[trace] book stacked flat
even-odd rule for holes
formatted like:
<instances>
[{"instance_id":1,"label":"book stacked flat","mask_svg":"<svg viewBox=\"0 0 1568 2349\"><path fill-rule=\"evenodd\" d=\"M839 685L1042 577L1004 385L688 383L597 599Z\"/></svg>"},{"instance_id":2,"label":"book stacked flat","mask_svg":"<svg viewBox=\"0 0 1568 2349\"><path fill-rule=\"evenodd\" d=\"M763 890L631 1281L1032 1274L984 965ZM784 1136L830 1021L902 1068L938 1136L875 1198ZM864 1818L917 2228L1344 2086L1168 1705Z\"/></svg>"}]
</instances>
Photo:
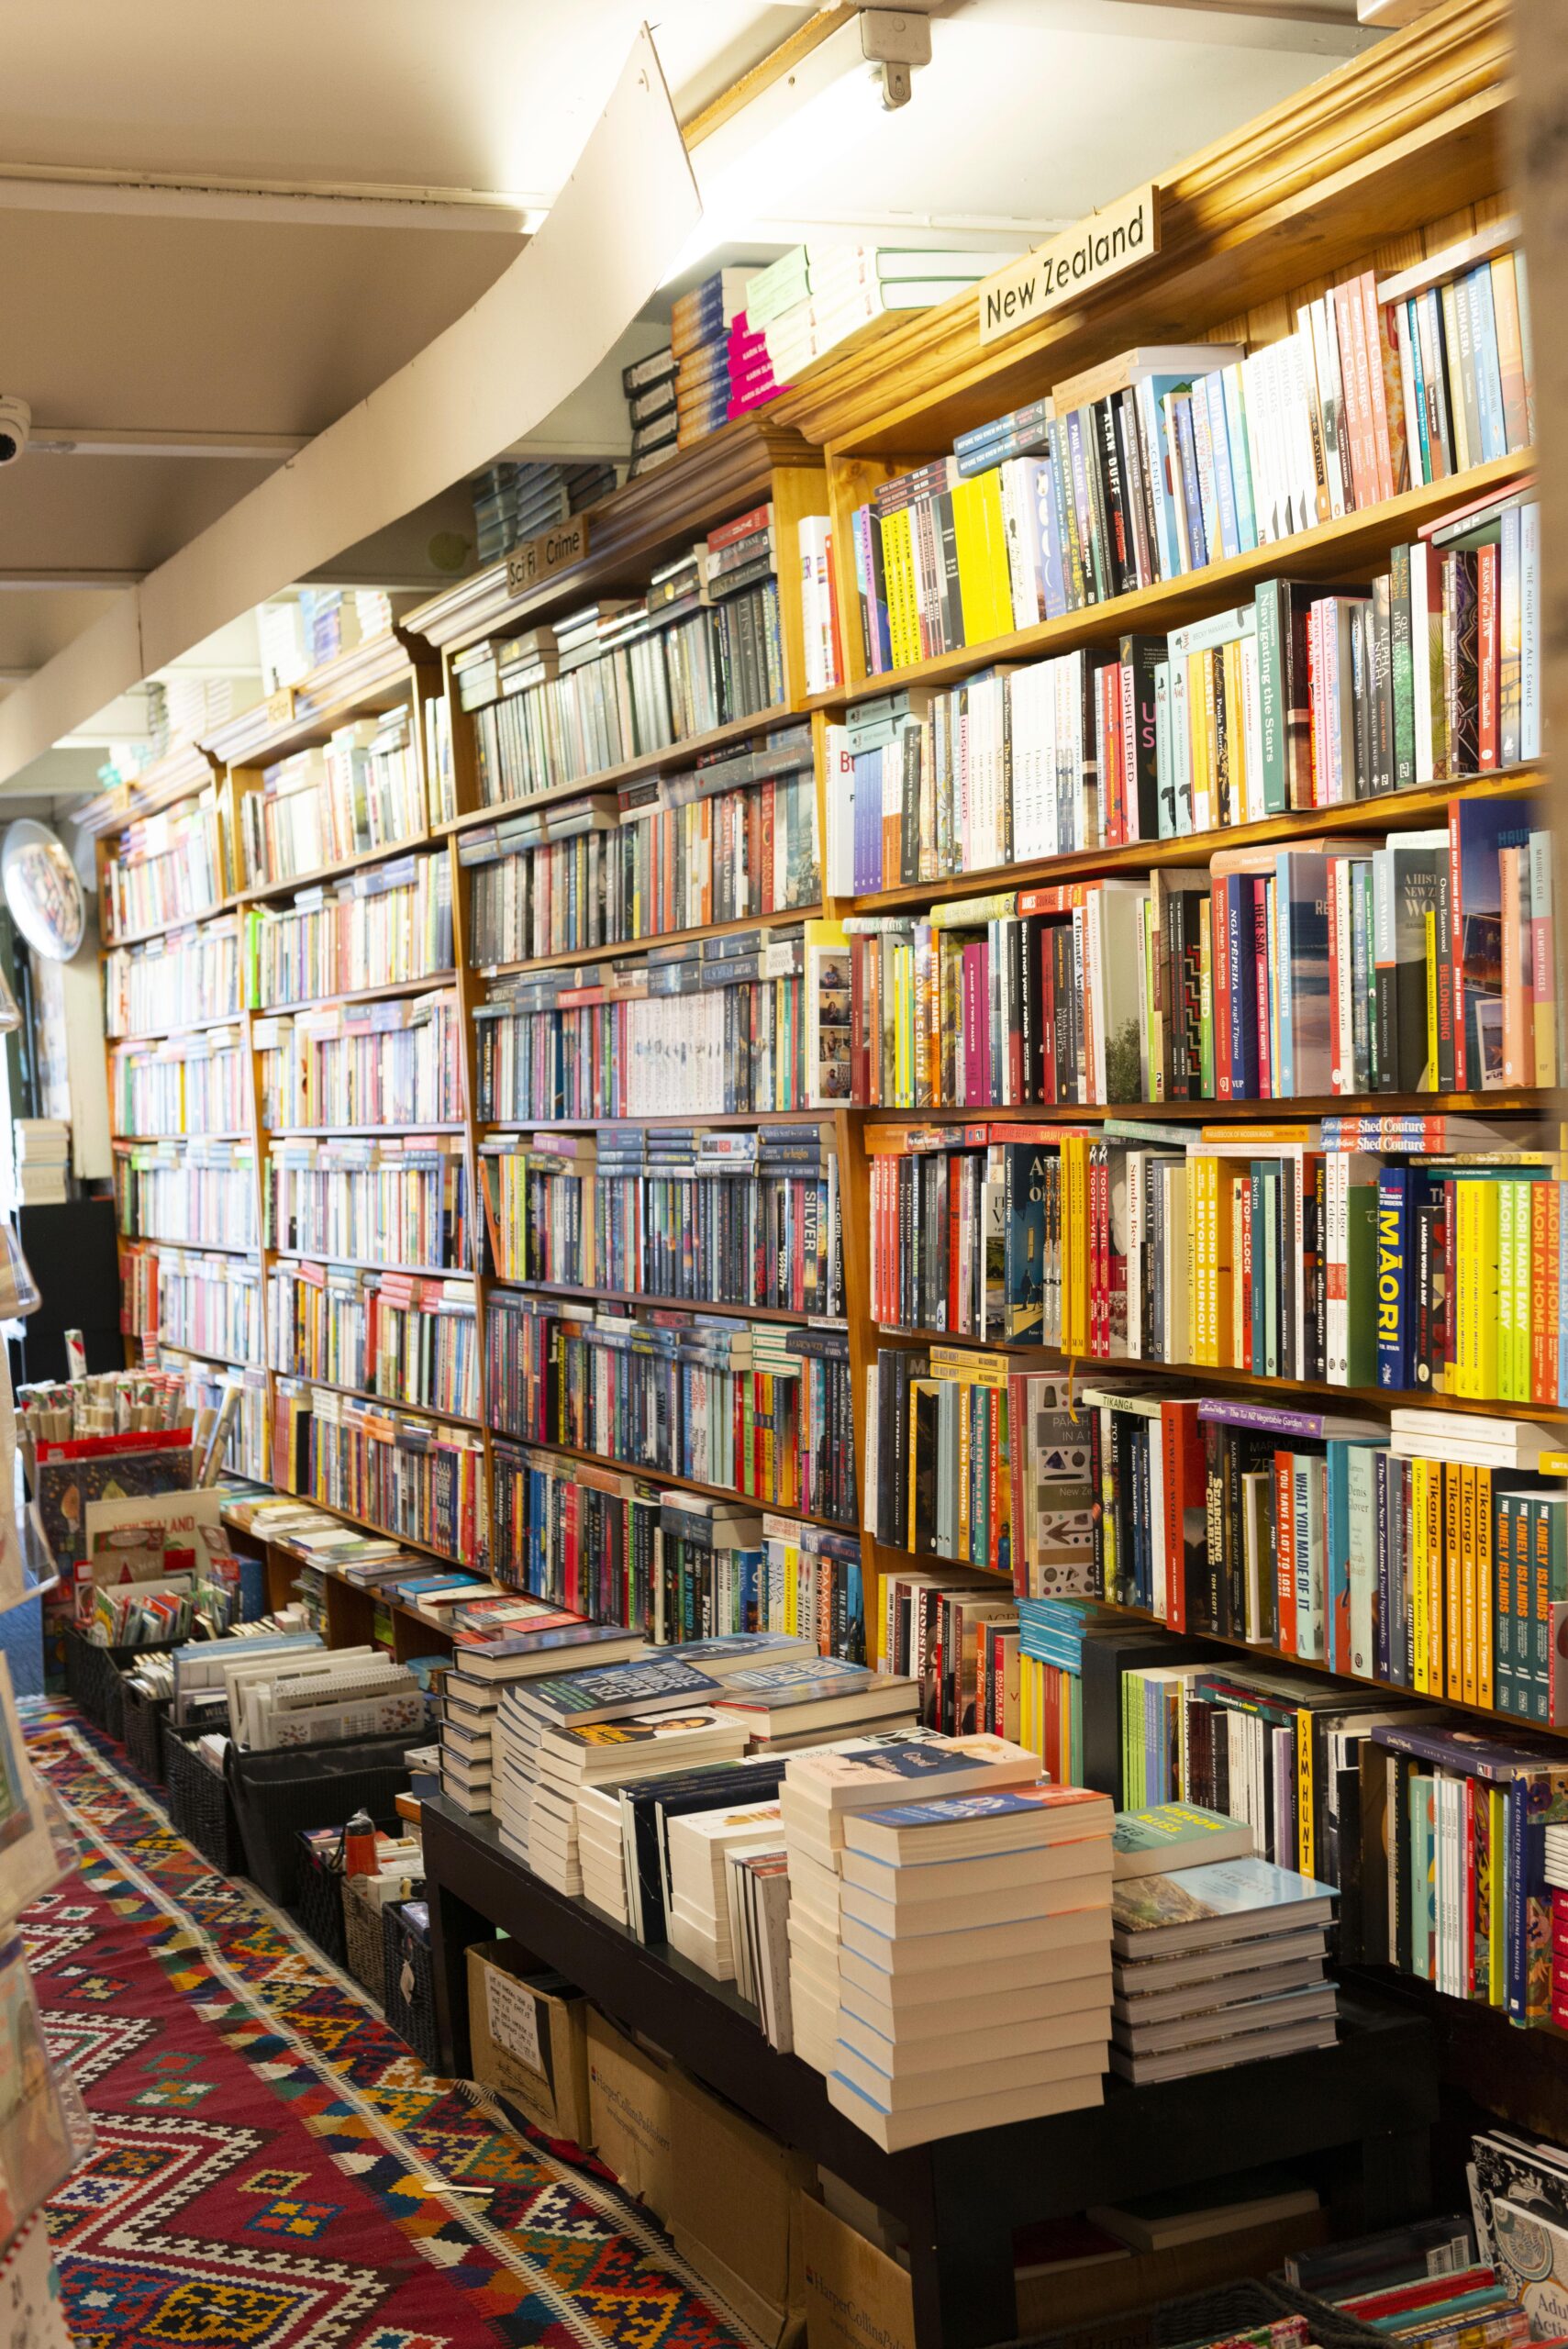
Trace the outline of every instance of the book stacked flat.
<instances>
[{"instance_id":1,"label":"book stacked flat","mask_svg":"<svg viewBox=\"0 0 1568 2349\"><path fill-rule=\"evenodd\" d=\"M624 1857L620 1808L617 1790L595 1786L581 1786L574 1797L577 1850L583 1897L588 1904L621 1926L630 1926L630 1917Z\"/></svg>"},{"instance_id":2,"label":"book stacked flat","mask_svg":"<svg viewBox=\"0 0 1568 2349\"><path fill-rule=\"evenodd\" d=\"M728 420L729 395L729 328L744 306L750 273L742 269L720 269L690 292L676 297L672 313L672 345L675 358L677 445L683 449L706 437Z\"/></svg>"},{"instance_id":3,"label":"book stacked flat","mask_svg":"<svg viewBox=\"0 0 1568 2349\"><path fill-rule=\"evenodd\" d=\"M878 317L934 306L1006 263L1006 253L964 253L844 245L798 247L753 279L746 299L751 325L762 328L774 379L780 386L790 384L806 364Z\"/></svg>"},{"instance_id":4,"label":"book stacked flat","mask_svg":"<svg viewBox=\"0 0 1568 2349\"><path fill-rule=\"evenodd\" d=\"M751 325L746 310L738 311L728 328L728 417L734 417L768 403L787 386L774 373L762 328Z\"/></svg>"},{"instance_id":5,"label":"book stacked flat","mask_svg":"<svg viewBox=\"0 0 1568 2349\"><path fill-rule=\"evenodd\" d=\"M629 477L651 470L675 453L677 427L675 371L677 355L668 344L625 367L621 377L632 431Z\"/></svg>"},{"instance_id":6,"label":"book stacked flat","mask_svg":"<svg viewBox=\"0 0 1568 2349\"><path fill-rule=\"evenodd\" d=\"M1332 1888L1257 1857L1245 1857L1117 1880L1111 1914L1114 1974L1111 2066L1136 2085L1193 2075L1332 2043L1336 2036L1335 1987L1324 1976L1325 1931L1332 1913Z\"/></svg>"},{"instance_id":7,"label":"book stacked flat","mask_svg":"<svg viewBox=\"0 0 1568 2349\"><path fill-rule=\"evenodd\" d=\"M22 1204L64 1203L67 1198L71 1130L68 1122L52 1119L17 1119L13 1124L14 1146L19 1199Z\"/></svg>"},{"instance_id":8,"label":"book stacked flat","mask_svg":"<svg viewBox=\"0 0 1568 2349\"><path fill-rule=\"evenodd\" d=\"M784 1832L778 1801L744 1803L732 1809L695 1812L672 1820L666 1832L671 1898L667 1925L669 1945L718 1980L730 1980L737 1972L727 1866L730 1854L784 1854Z\"/></svg>"},{"instance_id":9,"label":"book stacked flat","mask_svg":"<svg viewBox=\"0 0 1568 2349\"><path fill-rule=\"evenodd\" d=\"M790 1879L791 2001L795 2052L825 2075L834 2070L840 2014L844 1825L853 1812L883 1808L900 1797L931 1799L949 1794L988 1791L996 1787L1036 1783L1040 1757L990 1734L953 1740L928 1732L851 1751L841 1748L793 1753L787 1760L780 1800ZM867 1929L857 1924L852 1936L862 1941Z\"/></svg>"},{"instance_id":10,"label":"book stacked flat","mask_svg":"<svg viewBox=\"0 0 1568 2349\"><path fill-rule=\"evenodd\" d=\"M917 1714L918 1687L913 1679L877 1672L842 1659L812 1654L804 1658L769 1662L731 1672L717 1704L726 1713L745 1724L752 1751L783 1752L903 1725L914 1726Z\"/></svg>"},{"instance_id":11,"label":"book stacked flat","mask_svg":"<svg viewBox=\"0 0 1568 2349\"><path fill-rule=\"evenodd\" d=\"M705 1709L721 1684L684 1663L647 1656L631 1662L514 1682L504 1689L493 1724L493 1804L505 1846L565 1890L582 1892L574 1798L579 1787L608 1784L673 1767L706 1749L718 1758L740 1751L744 1734ZM534 1833L536 1809L539 1834L536 1859ZM615 1731L590 1741L587 1731ZM548 1764L550 1784L540 1795ZM546 1737L558 1741L546 1753Z\"/></svg>"},{"instance_id":12,"label":"book stacked flat","mask_svg":"<svg viewBox=\"0 0 1568 2349\"><path fill-rule=\"evenodd\" d=\"M486 1813L493 1808L495 1720L506 1687L545 1675L558 1675L575 1661L614 1664L633 1659L643 1652L640 1637L620 1627L588 1624L566 1610L552 1609L539 1601L506 1597L480 1598L452 1610L453 1659L439 1682L442 1793L471 1813Z\"/></svg>"},{"instance_id":13,"label":"book stacked flat","mask_svg":"<svg viewBox=\"0 0 1568 2349\"><path fill-rule=\"evenodd\" d=\"M892 1806L849 1816L843 1823L840 2014L829 2099L886 2150L1100 2102L1111 2022L1112 1809L1108 1798L1088 1789L1036 1785Z\"/></svg>"}]
</instances>

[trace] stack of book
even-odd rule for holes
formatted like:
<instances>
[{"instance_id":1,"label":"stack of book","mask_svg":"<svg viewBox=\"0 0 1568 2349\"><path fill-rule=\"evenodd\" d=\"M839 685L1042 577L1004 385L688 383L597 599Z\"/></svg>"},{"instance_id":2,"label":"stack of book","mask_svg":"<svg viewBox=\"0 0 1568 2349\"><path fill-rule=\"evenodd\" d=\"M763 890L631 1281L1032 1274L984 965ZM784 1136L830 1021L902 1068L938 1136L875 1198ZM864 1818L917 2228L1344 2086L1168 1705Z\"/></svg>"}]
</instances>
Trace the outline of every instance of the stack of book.
<instances>
[{"instance_id":1,"label":"stack of book","mask_svg":"<svg viewBox=\"0 0 1568 2349\"><path fill-rule=\"evenodd\" d=\"M599 502L617 485L614 463L595 462L571 464L499 461L471 482L476 529L476 552L481 565L496 561L522 542Z\"/></svg>"},{"instance_id":2,"label":"stack of book","mask_svg":"<svg viewBox=\"0 0 1568 2349\"><path fill-rule=\"evenodd\" d=\"M795 1661L772 1662L729 1673L719 1709L745 1726L751 1752L775 1753L916 1723L918 1688L917 1682L835 1657L812 1654Z\"/></svg>"},{"instance_id":3,"label":"stack of book","mask_svg":"<svg viewBox=\"0 0 1568 2349\"><path fill-rule=\"evenodd\" d=\"M881 317L929 307L958 294L1006 262L1008 254L929 250L889 247L809 244L795 248L752 277L745 299L750 328L761 331L774 382L781 387L791 384L810 362Z\"/></svg>"},{"instance_id":4,"label":"stack of book","mask_svg":"<svg viewBox=\"0 0 1568 2349\"><path fill-rule=\"evenodd\" d=\"M622 387L627 400L631 431L629 477L635 477L665 462L677 451L676 355L668 344L628 364L622 372Z\"/></svg>"},{"instance_id":5,"label":"stack of book","mask_svg":"<svg viewBox=\"0 0 1568 2349\"><path fill-rule=\"evenodd\" d=\"M730 1861L743 1854L783 1854L784 1846L780 1809L776 1800L747 1803L735 1808L696 1812L672 1820L666 1831L671 1896L666 1929L671 1947L717 1980L730 1980L736 1976L736 1949L732 1932L728 1871Z\"/></svg>"},{"instance_id":6,"label":"stack of book","mask_svg":"<svg viewBox=\"0 0 1568 2349\"><path fill-rule=\"evenodd\" d=\"M708 1709L722 1683L679 1659L647 1658L527 1680L505 1687L493 1725L492 1802L506 1847L571 1892L582 1891L573 1796L578 1787L653 1774L703 1751L718 1760L742 1752L744 1733ZM537 1806L539 1829L537 1859L532 1831ZM555 1778L540 1789L547 1758Z\"/></svg>"},{"instance_id":7,"label":"stack of book","mask_svg":"<svg viewBox=\"0 0 1568 2349\"><path fill-rule=\"evenodd\" d=\"M961 1795L853 1813L843 1821L839 2035L829 2099L888 2151L960 2132L1099 2103L1110 2027L1111 1808L1107 1798L1086 1789L1038 1785L974 1797ZM985 1998L966 2014L963 2002L983 1981ZM939 2004L946 2025L931 2028Z\"/></svg>"},{"instance_id":8,"label":"stack of book","mask_svg":"<svg viewBox=\"0 0 1568 2349\"><path fill-rule=\"evenodd\" d=\"M888 1743L794 1753L787 1762L781 1802L790 1878L791 1997L795 2052L826 2075L834 2069L839 2019L844 1825L851 1812L885 1807L890 1798L968 1793L1038 1782L1039 1757L992 1735L954 1740L917 1732Z\"/></svg>"},{"instance_id":9,"label":"stack of book","mask_svg":"<svg viewBox=\"0 0 1568 2349\"><path fill-rule=\"evenodd\" d=\"M1332 1887L1253 1856L1118 1878L1112 1903L1114 1977L1111 2068L1136 2084L1185 2076L1309 2047L1332 2044L1336 2036L1336 1988L1324 1974L1325 1932L1333 1911Z\"/></svg>"},{"instance_id":10,"label":"stack of book","mask_svg":"<svg viewBox=\"0 0 1568 2349\"><path fill-rule=\"evenodd\" d=\"M753 324L743 308L734 316L728 329L728 416L730 419L767 404L787 386L776 376L762 327Z\"/></svg>"},{"instance_id":11,"label":"stack of book","mask_svg":"<svg viewBox=\"0 0 1568 2349\"><path fill-rule=\"evenodd\" d=\"M730 393L730 329L738 314L743 310L751 273L743 268L719 269L689 292L676 297L672 310L672 347L675 360L677 444L683 450L711 433L728 419Z\"/></svg>"},{"instance_id":12,"label":"stack of book","mask_svg":"<svg viewBox=\"0 0 1568 2349\"><path fill-rule=\"evenodd\" d=\"M487 1813L493 1807L495 1720L506 1687L590 1662L602 1664L630 1661L642 1652L638 1633L615 1625L593 1624L535 1600L503 1596L462 1600L450 1611L454 1653L439 1684L442 1792L471 1813Z\"/></svg>"}]
</instances>

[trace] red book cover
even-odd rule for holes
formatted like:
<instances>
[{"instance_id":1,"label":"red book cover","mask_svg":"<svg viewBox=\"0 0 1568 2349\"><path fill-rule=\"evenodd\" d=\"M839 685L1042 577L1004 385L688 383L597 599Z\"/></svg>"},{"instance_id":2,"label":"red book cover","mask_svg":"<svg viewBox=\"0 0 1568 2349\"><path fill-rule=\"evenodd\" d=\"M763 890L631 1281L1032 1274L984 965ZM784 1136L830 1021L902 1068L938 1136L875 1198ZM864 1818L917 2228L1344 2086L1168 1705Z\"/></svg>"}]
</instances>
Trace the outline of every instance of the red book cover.
<instances>
[{"instance_id":1,"label":"red book cover","mask_svg":"<svg viewBox=\"0 0 1568 2349\"><path fill-rule=\"evenodd\" d=\"M1195 1579L1207 1574L1207 1468L1204 1441L1196 1400L1161 1403L1162 1451L1165 1487L1166 1564L1166 1622L1173 1631L1186 1631L1189 1618L1189 1591Z\"/></svg>"},{"instance_id":2,"label":"red book cover","mask_svg":"<svg viewBox=\"0 0 1568 2349\"><path fill-rule=\"evenodd\" d=\"M1489 542L1477 551L1478 768L1482 771L1496 768L1499 759L1500 644L1498 626L1497 585L1499 546Z\"/></svg>"}]
</instances>

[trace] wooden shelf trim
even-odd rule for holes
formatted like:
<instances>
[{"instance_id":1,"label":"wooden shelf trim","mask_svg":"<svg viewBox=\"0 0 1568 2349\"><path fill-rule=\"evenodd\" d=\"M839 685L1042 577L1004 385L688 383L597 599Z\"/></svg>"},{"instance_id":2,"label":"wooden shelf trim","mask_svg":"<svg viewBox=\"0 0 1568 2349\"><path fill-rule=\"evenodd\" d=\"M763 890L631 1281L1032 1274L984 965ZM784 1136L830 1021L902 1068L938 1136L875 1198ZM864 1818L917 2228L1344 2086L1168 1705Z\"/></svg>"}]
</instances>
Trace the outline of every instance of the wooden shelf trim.
<instances>
[{"instance_id":1,"label":"wooden shelf trim","mask_svg":"<svg viewBox=\"0 0 1568 2349\"><path fill-rule=\"evenodd\" d=\"M784 927L823 918L824 907L819 903L652 934L639 939L610 942L599 947L576 948L540 957L473 965L475 977L486 983L505 977L594 963L619 963L642 958L664 947Z\"/></svg>"},{"instance_id":2,"label":"wooden shelf trim","mask_svg":"<svg viewBox=\"0 0 1568 2349\"><path fill-rule=\"evenodd\" d=\"M745 740L748 736L777 728L799 714L785 702L734 719L662 749L642 753L617 765L546 786L539 792L464 813L434 826L433 837L459 835L490 823L502 823L532 808L613 788L664 771L682 771L694 765L701 753ZM480 713L457 713L471 719Z\"/></svg>"},{"instance_id":3,"label":"wooden shelf trim","mask_svg":"<svg viewBox=\"0 0 1568 2349\"><path fill-rule=\"evenodd\" d=\"M616 1455L579 1450L552 1439L513 1435L492 1423L493 1431L504 1442L525 1451L547 1452L566 1461L593 1466L669 1488L735 1503L755 1512L778 1514L832 1531L855 1535L861 1531L855 1522L816 1515L795 1504L756 1497L736 1487L717 1487L645 1463L631 1462Z\"/></svg>"}]
</instances>

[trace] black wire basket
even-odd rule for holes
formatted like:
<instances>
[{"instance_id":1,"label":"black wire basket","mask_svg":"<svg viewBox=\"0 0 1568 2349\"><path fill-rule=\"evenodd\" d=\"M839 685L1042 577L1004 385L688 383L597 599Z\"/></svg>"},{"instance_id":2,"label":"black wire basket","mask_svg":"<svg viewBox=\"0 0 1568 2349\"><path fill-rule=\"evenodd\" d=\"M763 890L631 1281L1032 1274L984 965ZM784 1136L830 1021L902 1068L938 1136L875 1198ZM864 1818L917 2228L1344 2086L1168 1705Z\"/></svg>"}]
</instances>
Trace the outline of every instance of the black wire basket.
<instances>
[{"instance_id":1,"label":"black wire basket","mask_svg":"<svg viewBox=\"0 0 1568 2349\"><path fill-rule=\"evenodd\" d=\"M428 1911L422 1899L389 1904L382 1916L384 1950L384 2015L387 2022L430 2072L439 2070L433 1962L430 1950Z\"/></svg>"},{"instance_id":2,"label":"black wire basket","mask_svg":"<svg viewBox=\"0 0 1568 2349\"><path fill-rule=\"evenodd\" d=\"M166 1783L163 1753L163 1726L170 1709L170 1700L165 1697L146 1695L130 1680L122 1678L120 1685L124 1742L128 1758L143 1777L160 1787Z\"/></svg>"},{"instance_id":3,"label":"black wire basket","mask_svg":"<svg viewBox=\"0 0 1568 2349\"><path fill-rule=\"evenodd\" d=\"M346 1964L341 1840L319 1847L306 1831L298 1831L299 1854L292 1913L308 1937L333 1964L342 1968Z\"/></svg>"},{"instance_id":4,"label":"black wire basket","mask_svg":"<svg viewBox=\"0 0 1568 2349\"><path fill-rule=\"evenodd\" d=\"M164 1755L169 1815L174 1829L190 1842L215 1870L228 1876L243 1872L245 1854L225 1775L202 1756L195 1742L200 1731L177 1729L169 1723L165 1729Z\"/></svg>"}]
</instances>

